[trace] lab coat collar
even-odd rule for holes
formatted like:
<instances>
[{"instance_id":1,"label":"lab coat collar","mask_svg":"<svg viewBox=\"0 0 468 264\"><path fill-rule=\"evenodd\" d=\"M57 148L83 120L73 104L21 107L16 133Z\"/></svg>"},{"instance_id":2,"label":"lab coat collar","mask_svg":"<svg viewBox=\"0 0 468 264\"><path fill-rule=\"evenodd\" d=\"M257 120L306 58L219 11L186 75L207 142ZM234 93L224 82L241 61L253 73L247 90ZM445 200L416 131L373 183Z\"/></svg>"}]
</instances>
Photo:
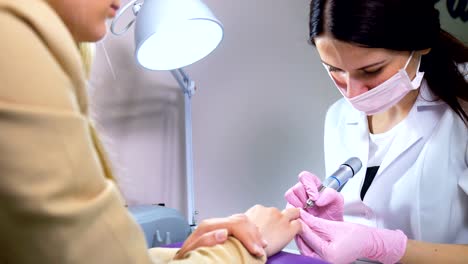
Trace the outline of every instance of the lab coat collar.
<instances>
[{"instance_id":1,"label":"lab coat collar","mask_svg":"<svg viewBox=\"0 0 468 264\"><path fill-rule=\"evenodd\" d=\"M444 101L440 100L433 94L428 85L426 80L424 79L421 84L419 94L415 104L419 111L421 107L434 106L439 106L446 103Z\"/></svg>"}]
</instances>

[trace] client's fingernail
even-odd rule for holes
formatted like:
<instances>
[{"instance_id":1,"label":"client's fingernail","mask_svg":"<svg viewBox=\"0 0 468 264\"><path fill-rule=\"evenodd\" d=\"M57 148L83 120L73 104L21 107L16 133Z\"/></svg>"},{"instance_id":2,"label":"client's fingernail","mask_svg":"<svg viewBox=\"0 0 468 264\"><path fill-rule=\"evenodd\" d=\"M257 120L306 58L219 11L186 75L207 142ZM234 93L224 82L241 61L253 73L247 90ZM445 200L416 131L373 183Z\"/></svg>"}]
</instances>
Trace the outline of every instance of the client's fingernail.
<instances>
[{"instance_id":1,"label":"client's fingernail","mask_svg":"<svg viewBox=\"0 0 468 264\"><path fill-rule=\"evenodd\" d=\"M264 247L268 246L268 242L264 239L262 240L263 246Z\"/></svg>"},{"instance_id":2,"label":"client's fingernail","mask_svg":"<svg viewBox=\"0 0 468 264\"><path fill-rule=\"evenodd\" d=\"M226 240L227 238L228 233L226 229L224 229L217 231L215 234L215 238L216 240L221 242Z\"/></svg>"},{"instance_id":3,"label":"client's fingernail","mask_svg":"<svg viewBox=\"0 0 468 264\"><path fill-rule=\"evenodd\" d=\"M255 251L261 256L262 256L266 255L265 250L261 247L257 245L255 245Z\"/></svg>"}]
</instances>

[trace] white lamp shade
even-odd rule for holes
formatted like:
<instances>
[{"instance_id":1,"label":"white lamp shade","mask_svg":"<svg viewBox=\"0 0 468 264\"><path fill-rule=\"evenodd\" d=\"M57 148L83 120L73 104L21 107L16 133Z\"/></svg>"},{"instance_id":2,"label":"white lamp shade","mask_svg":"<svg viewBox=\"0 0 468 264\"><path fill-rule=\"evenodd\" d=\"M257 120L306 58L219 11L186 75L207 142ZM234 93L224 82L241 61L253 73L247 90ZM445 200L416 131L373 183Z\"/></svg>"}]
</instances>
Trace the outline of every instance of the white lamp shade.
<instances>
[{"instance_id":1,"label":"white lamp shade","mask_svg":"<svg viewBox=\"0 0 468 264\"><path fill-rule=\"evenodd\" d=\"M205 4L199 0L145 0L143 5L137 15L135 32L136 58L139 64L146 68L153 70L170 70L180 68L191 64L203 58L213 51L219 44L223 37L223 26L214 16Z\"/></svg>"}]
</instances>

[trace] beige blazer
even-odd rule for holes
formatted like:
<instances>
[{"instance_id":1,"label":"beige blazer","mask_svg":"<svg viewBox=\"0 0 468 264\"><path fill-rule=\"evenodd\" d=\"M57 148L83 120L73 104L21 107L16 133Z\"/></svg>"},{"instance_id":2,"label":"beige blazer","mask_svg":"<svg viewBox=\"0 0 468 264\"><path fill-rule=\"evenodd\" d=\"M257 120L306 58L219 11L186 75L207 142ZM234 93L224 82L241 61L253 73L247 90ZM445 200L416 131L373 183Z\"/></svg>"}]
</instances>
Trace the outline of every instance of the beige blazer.
<instances>
[{"instance_id":1,"label":"beige blazer","mask_svg":"<svg viewBox=\"0 0 468 264\"><path fill-rule=\"evenodd\" d=\"M84 263L88 264L149 263L165 263L171 261L176 250L162 249L147 250L142 232L127 211L111 176L111 172L92 124L88 116L88 105L83 67L76 44L61 20L45 0L0 0L0 222L0 263L30 263L45 264ZM184 260L174 263L262 263L266 260L252 257L236 239L231 238L224 245L211 248L202 248L188 254Z\"/></svg>"}]
</instances>

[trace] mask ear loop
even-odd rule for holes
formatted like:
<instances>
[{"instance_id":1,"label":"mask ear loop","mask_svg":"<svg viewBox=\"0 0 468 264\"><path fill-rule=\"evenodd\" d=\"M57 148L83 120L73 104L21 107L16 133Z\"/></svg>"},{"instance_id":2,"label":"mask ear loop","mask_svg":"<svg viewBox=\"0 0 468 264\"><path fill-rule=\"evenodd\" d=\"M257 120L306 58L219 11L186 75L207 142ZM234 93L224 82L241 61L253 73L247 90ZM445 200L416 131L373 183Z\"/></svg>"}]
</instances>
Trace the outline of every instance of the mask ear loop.
<instances>
[{"instance_id":1,"label":"mask ear loop","mask_svg":"<svg viewBox=\"0 0 468 264\"><path fill-rule=\"evenodd\" d=\"M408 60L405 65L403 69L406 71L406 69L409 64L411 60L414 55L415 51L412 51ZM420 55L418 62L418 67L417 65L416 73L418 73L420 68L421 62L421 57Z\"/></svg>"},{"instance_id":2,"label":"mask ear loop","mask_svg":"<svg viewBox=\"0 0 468 264\"><path fill-rule=\"evenodd\" d=\"M406 69L410 62L414 54L414 51L412 51L409 58L408 59L403 69L406 71ZM418 68L419 70L419 66L418 64Z\"/></svg>"},{"instance_id":3,"label":"mask ear loop","mask_svg":"<svg viewBox=\"0 0 468 264\"><path fill-rule=\"evenodd\" d=\"M420 83L424 75L424 72L421 72L419 71L421 63L421 56L419 56L418 63L416 71L416 75L412 81L411 79L411 84L413 87L413 89L417 89L420 85ZM410 56L408 60L405 65L404 70L406 73L406 69L409 64L415 52L416 51L412 51ZM417 85L413 84L415 83L419 83Z\"/></svg>"},{"instance_id":4,"label":"mask ear loop","mask_svg":"<svg viewBox=\"0 0 468 264\"><path fill-rule=\"evenodd\" d=\"M418 73L420 68L422 57L422 55L419 56L418 65L416 71L416 73Z\"/></svg>"}]
</instances>

